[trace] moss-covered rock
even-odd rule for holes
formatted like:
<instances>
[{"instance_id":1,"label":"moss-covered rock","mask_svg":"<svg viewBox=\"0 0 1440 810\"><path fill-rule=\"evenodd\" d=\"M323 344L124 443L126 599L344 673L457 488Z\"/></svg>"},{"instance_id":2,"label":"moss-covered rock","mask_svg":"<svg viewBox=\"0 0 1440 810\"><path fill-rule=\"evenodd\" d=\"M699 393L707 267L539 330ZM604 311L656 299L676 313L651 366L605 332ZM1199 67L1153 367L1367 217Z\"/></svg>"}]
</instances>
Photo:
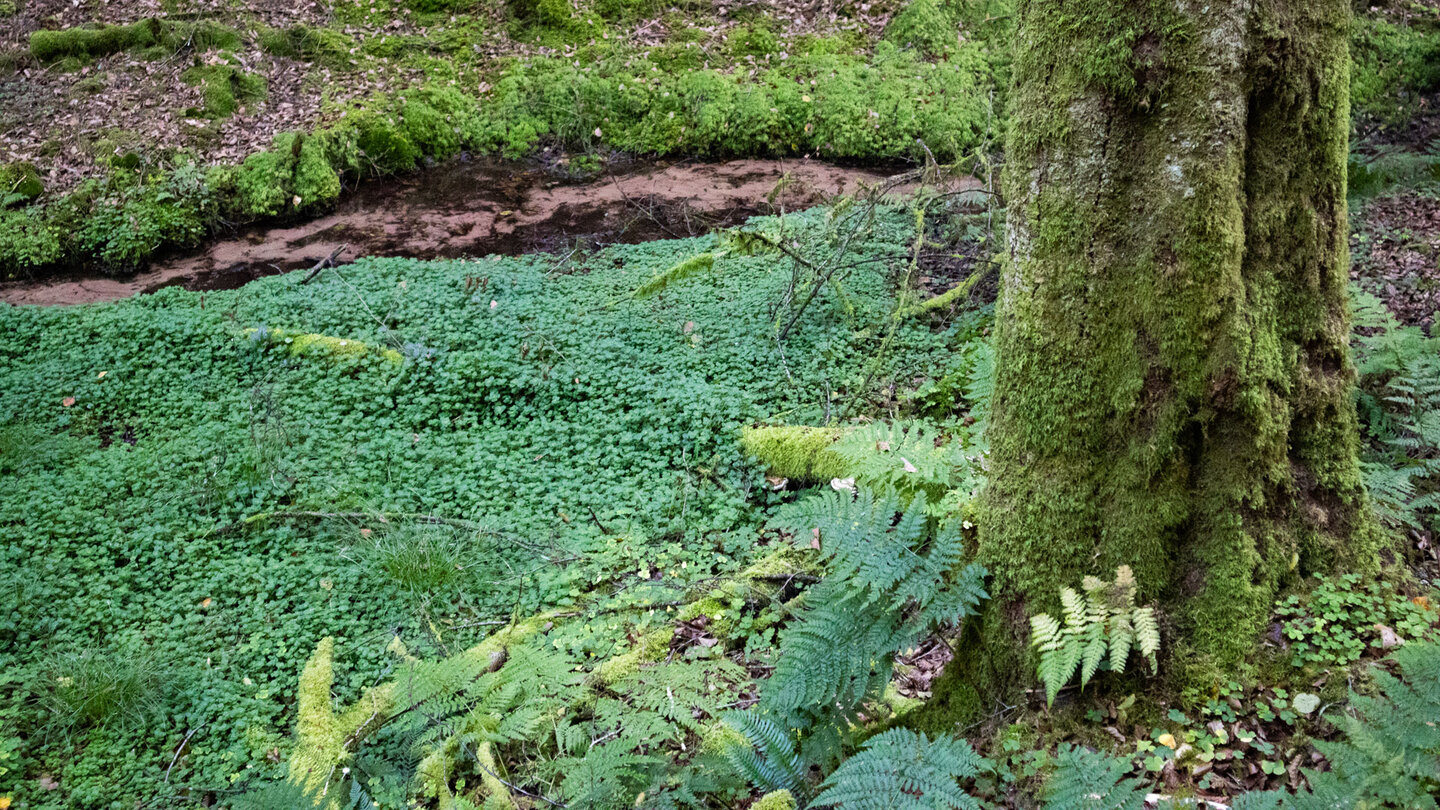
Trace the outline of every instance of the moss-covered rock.
<instances>
[{"instance_id":1,"label":"moss-covered rock","mask_svg":"<svg viewBox=\"0 0 1440 810\"><path fill-rule=\"evenodd\" d=\"M244 104L263 100L266 95L267 83L263 76L250 73L229 64L194 66L183 73L182 78L186 83L201 87L204 100L203 108L186 110L188 116L213 119L222 119L231 116Z\"/></svg>"},{"instance_id":2,"label":"moss-covered rock","mask_svg":"<svg viewBox=\"0 0 1440 810\"><path fill-rule=\"evenodd\" d=\"M72 28L60 30L43 30L32 32L29 40L32 57L43 63L51 63L67 58L86 60L101 57L132 48L153 45L159 41L162 33L159 21L153 18L127 25L104 25Z\"/></svg>"},{"instance_id":3,"label":"moss-covered rock","mask_svg":"<svg viewBox=\"0 0 1440 810\"><path fill-rule=\"evenodd\" d=\"M355 40L341 31L327 28L297 24L284 29L270 28L261 28L258 37L262 50L277 56L306 60L337 69L342 69L355 66L350 51L357 46Z\"/></svg>"},{"instance_id":4,"label":"moss-covered rock","mask_svg":"<svg viewBox=\"0 0 1440 810\"><path fill-rule=\"evenodd\" d=\"M7 208L28 202L38 197L43 193L44 187L38 171L33 164L26 162L14 162L0 166L0 208Z\"/></svg>"},{"instance_id":5,"label":"moss-covered rock","mask_svg":"<svg viewBox=\"0 0 1440 810\"><path fill-rule=\"evenodd\" d=\"M251 339L264 341L274 345L284 347L292 356L334 360L355 359L374 356L387 363L398 366L404 363L403 355L393 349L373 347L361 341L311 333L304 333L278 328L248 329Z\"/></svg>"},{"instance_id":6,"label":"moss-covered rock","mask_svg":"<svg viewBox=\"0 0 1440 810\"><path fill-rule=\"evenodd\" d=\"M173 21L151 18L124 25L96 25L57 30L32 31L29 41L31 56L43 63L56 63L66 60L77 60L81 63L123 51L137 49L156 49L149 57L160 58L186 46L202 51L225 48L234 49L242 45L241 37L234 30L212 21Z\"/></svg>"},{"instance_id":7,"label":"moss-covered rock","mask_svg":"<svg viewBox=\"0 0 1440 810\"><path fill-rule=\"evenodd\" d=\"M831 450L831 446L844 435L843 429L799 426L744 427L741 437L741 445L745 452L765 465L769 474L801 482L820 482L849 477L848 467L843 458Z\"/></svg>"}]
</instances>

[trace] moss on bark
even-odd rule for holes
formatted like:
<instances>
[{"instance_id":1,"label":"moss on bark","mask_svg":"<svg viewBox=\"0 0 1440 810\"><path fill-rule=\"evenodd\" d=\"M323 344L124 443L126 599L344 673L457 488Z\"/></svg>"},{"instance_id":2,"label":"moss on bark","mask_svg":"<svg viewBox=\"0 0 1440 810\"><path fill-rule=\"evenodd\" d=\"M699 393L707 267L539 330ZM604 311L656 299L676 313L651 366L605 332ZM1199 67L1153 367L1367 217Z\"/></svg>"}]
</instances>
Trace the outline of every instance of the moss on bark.
<instances>
[{"instance_id":1,"label":"moss on bark","mask_svg":"<svg viewBox=\"0 0 1440 810\"><path fill-rule=\"evenodd\" d=\"M1169 620L1171 674L1195 684L1242 660L1258 637L1279 586L1300 572L1375 569L1381 540L1371 524L1356 461L1357 438L1348 352L1346 180L1349 81L1346 34L1350 11L1346 0L1182 0L1177 3L1094 0L1060 3L1020 2L1006 174L1010 226L997 328L998 357L991 474L982 509L980 559L994 572L993 601L922 725L937 726L982 711L986 699L1029 678L1024 620L1039 609L1053 609L1059 588L1127 563L1137 572L1143 600L1157 599Z\"/></svg>"}]
</instances>

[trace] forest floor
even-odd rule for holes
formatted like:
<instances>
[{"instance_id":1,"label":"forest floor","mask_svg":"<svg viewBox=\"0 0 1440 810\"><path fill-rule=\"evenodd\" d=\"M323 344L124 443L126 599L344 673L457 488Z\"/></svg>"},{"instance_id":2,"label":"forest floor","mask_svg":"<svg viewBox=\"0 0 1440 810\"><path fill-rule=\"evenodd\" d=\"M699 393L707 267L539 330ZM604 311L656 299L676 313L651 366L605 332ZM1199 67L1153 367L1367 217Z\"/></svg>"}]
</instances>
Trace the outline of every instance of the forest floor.
<instances>
[{"instance_id":1,"label":"forest floor","mask_svg":"<svg viewBox=\"0 0 1440 810\"><path fill-rule=\"evenodd\" d=\"M1005 71L1004 3L968 2L953 16L926 2L536 2L195 0L0 0L0 163L34 163L44 189L0 209L0 267L18 277L39 266L72 274L0 287L0 809L226 806L288 774L308 728L425 661L448 660L534 615L535 638L486 666L544 672L516 693L549 709L546 721L506 739L491 725L498 766L525 806L758 808L765 787L715 752L730 710L753 708L770 683L832 541L783 523L797 503L855 489L858 476L780 473L744 444L754 427L848 426L884 474L930 476L957 520L983 479L1002 201L982 191L1000 154ZM989 768L964 786L989 807L1035 808L1068 743L1107 751L1116 770L1165 795L1225 799L1251 790L1300 787L1326 760L1314 742L1339 739L1352 689L1374 691L1381 659L1405 641L1439 636L1440 340L1440 157L1432 65L1440 40L1407 27L1409 14L1440 22L1440 2L1379 4L1357 23L1351 235L1364 470L1378 520L1394 535L1397 566L1388 580L1341 577L1290 583L1256 655L1227 682L1186 689L1132 670L1060 692L1052 708L1038 687L963 730ZM951 625L910 640L877 670L852 721L863 736L916 710L962 642ZM444 799L416 793L417 755L454 717L422 731L375 736L344 770L385 808ZM148 42L97 53L35 50L44 34L160 19L179 27L127 29ZM932 156L965 164L917 219L910 179L876 199L865 188ZM481 804L488 770L476 751L440 781ZM795 790L813 790L838 761L833 750L809 763ZM915 308L970 280L963 296L934 309ZM335 186L310 200L316 166Z\"/></svg>"},{"instance_id":2,"label":"forest floor","mask_svg":"<svg viewBox=\"0 0 1440 810\"><path fill-rule=\"evenodd\" d=\"M467 92L482 96L505 60L571 54L580 47L619 41L643 49L679 41L700 55L700 65L743 71L787 59L802 38L850 35L853 48L870 48L898 7L894 2L711 2L687 5L682 16L654 3L656 14L644 14L646 3L618 4L624 15L599 22L593 36L574 35L571 42L539 44L509 22L503 4L461 14L419 12L390 0L338 4L268 0L241 4L224 0L174 0L119 3L23 0L15 14L0 18L0 45L22 62L20 69L0 80L0 163L27 161L42 167L48 194L63 194L84 178L104 176L109 159L136 150L187 151L206 164L235 164L263 149L282 131L315 131L334 121L351 101L417 88L434 75L436 67L403 51L423 42L426 56L435 59L435 44L460 39L462 46L437 53ZM240 34L235 47L209 52L180 51L159 60L124 51L89 61L38 65L22 60L32 32L96 24L124 25L158 17L208 19ZM215 122L187 113L204 107L203 88L186 79L185 72L204 60L232 61L265 81L265 96L245 103L232 115ZM333 35L348 44L337 63L280 55L267 51L261 33L300 28ZM732 36L759 30L765 36L757 43L732 44ZM736 53L737 46L755 53Z\"/></svg>"}]
</instances>

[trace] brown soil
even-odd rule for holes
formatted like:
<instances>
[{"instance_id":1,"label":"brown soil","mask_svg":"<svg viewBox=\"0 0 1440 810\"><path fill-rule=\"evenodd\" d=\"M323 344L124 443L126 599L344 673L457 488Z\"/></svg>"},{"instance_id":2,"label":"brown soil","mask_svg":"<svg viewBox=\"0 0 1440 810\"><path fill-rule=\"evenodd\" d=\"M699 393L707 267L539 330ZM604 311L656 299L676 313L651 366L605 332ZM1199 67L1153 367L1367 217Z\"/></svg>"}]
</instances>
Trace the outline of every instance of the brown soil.
<instances>
[{"instance_id":1,"label":"brown soil","mask_svg":"<svg viewBox=\"0 0 1440 810\"><path fill-rule=\"evenodd\" d=\"M810 161L737 160L719 164L652 164L580 183L565 183L550 170L496 161L458 162L392 181L364 186L329 214L311 220L253 227L215 242L203 250L162 260L147 271L131 278L77 277L0 284L0 301L16 304L63 305L115 300L177 284L191 290L232 289L258 277L311 267L341 247L340 262L363 256L449 258L548 251L560 254L617 243L701 235L713 227L737 224L754 215L811 206L837 194L854 193L886 176L873 169L846 168ZM781 195L770 194L786 172L793 178Z\"/></svg>"}]
</instances>

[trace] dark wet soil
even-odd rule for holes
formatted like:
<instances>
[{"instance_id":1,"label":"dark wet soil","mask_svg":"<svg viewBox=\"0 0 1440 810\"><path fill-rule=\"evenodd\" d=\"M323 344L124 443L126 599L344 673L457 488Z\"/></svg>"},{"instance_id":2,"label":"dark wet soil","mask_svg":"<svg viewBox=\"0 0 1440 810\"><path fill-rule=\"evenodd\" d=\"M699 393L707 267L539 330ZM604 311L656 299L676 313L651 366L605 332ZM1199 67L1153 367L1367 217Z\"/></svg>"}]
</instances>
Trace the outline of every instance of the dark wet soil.
<instances>
[{"instance_id":1,"label":"dark wet soil","mask_svg":"<svg viewBox=\"0 0 1440 810\"><path fill-rule=\"evenodd\" d=\"M157 261L149 270L132 277L59 277L42 281L0 284L0 300L15 304L62 305L113 300L177 285L190 290L233 289L262 276L309 268L334 253L339 264L364 256L451 258L583 250L611 244L700 235L715 227L738 224L753 215L808 207L881 181L888 173L878 169L841 167L812 161L737 160L724 163L645 163L578 182L566 180L549 167L486 160L460 161L390 181L367 184L343 200L331 213L306 220L253 226L219 238L199 250ZM777 192L777 183L787 174L791 179Z\"/></svg>"}]
</instances>

